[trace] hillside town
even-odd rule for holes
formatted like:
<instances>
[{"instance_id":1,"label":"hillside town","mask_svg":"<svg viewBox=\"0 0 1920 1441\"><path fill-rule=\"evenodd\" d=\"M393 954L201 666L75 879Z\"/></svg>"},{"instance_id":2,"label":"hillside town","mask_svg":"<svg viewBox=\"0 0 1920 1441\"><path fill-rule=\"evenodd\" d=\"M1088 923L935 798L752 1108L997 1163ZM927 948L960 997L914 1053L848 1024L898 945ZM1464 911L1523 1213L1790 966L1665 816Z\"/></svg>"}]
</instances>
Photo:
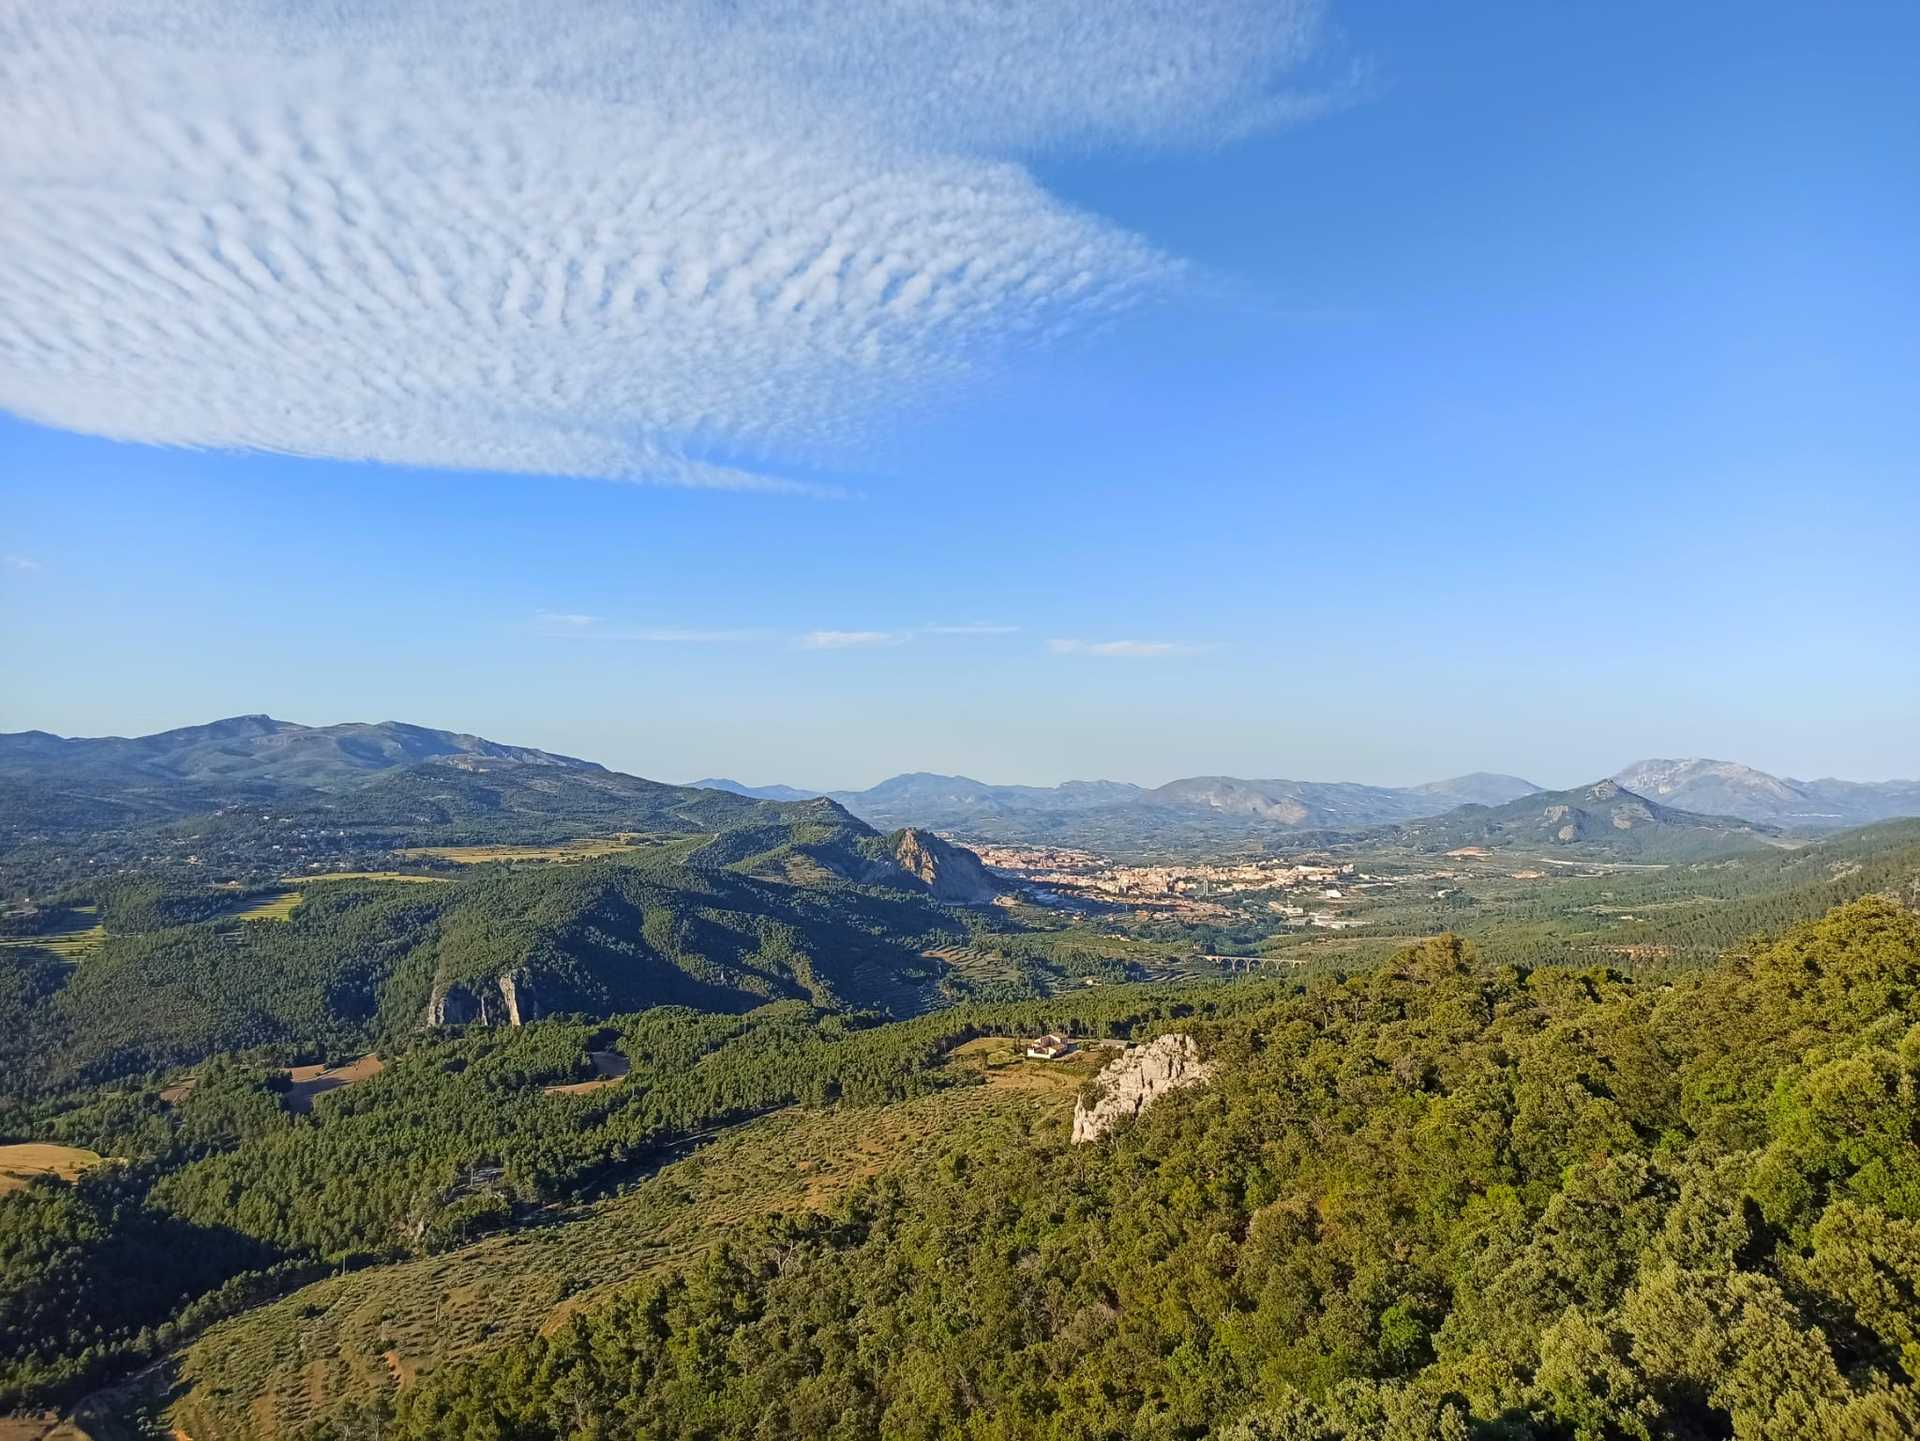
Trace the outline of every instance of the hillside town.
<instances>
[{"instance_id":1,"label":"hillside town","mask_svg":"<svg viewBox=\"0 0 1920 1441\"><path fill-rule=\"evenodd\" d=\"M1047 846L981 845L974 846L985 866L1026 886L1036 901L1066 905L1123 905L1147 914L1170 914L1192 919L1223 917L1231 912L1228 900L1255 901L1264 893L1282 893L1266 901L1266 908L1289 924L1343 930L1362 923L1339 914L1339 906L1355 889L1400 884L1399 879L1361 874L1353 863L1273 858L1215 864L1193 862L1129 866L1089 851Z\"/></svg>"}]
</instances>

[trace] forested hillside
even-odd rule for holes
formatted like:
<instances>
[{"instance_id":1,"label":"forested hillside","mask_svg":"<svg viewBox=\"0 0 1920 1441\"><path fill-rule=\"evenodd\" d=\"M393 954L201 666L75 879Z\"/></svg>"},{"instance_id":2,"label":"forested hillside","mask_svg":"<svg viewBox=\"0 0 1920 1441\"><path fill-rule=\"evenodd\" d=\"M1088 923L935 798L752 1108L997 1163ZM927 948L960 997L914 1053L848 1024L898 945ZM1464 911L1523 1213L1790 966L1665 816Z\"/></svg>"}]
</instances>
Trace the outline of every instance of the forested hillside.
<instances>
[{"instance_id":1,"label":"forested hillside","mask_svg":"<svg viewBox=\"0 0 1920 1441\"><path fill-rule=\"evenodd\" d=\"M1589 786L1558 792L1536 792L1495 806L1467 805L1428 820L1411 821L1390 834L1398 842L1430 852L1462 847L1561 851L1642 861L1679 861L1755 849L1776 834L1771 827L1747 822L1735 816L1701 814L1658 804L1607 779Z\"/></svg>"},{"instance_id":2,"label":"forested hillside","mask_svg":"<svg viewBox=\"0 0 1920 1441\"><path fill-rule=\"evenodd\" d=\"M908 1435L1225 1436L1293 1441L1731 1436L1778 1441L1908 1437L1920 1430L1920 1145L1920 921L1887 901L1868 898L1680 981L1642 985L1599 971L1484 969L1455 941L1427 943L1378 973L1324 986L1253 1016L1194 1027L1219 1067L1212 1085L1164 1102L1110 1143L1071 1149L1050 1135L1015 1154L954 1151L938 1164L868 1191L832 1216L771 1221L755 1241L574 1317L551 1334L399 1391L393 1425L403 1437L573 1437L588 1419L612 1434L730 1436Z\"/></svg>"},{"instance_id":3,"label":"forested hillside","mask_svg":"<svg viewBox=\"0 0 1920 1441\"><path fill-rule=\"evenodd\" d=\"M868 1108L979 1079L939 1064L950 1045L980 1033L1072 1025L1084 1033L1126 1033L1170 1018L1243 1009L1278 995L1277 986L1241 986L1200 993L1127 987L1023 1006L953 1008L895 1025L784 1002L735 1017L664 1007L598 1024L551 1020L521 1028L417 1033L394 1044L380 1073L304 1110L291 1102L285 1072L225 1057L202 1067L189 1088L107 1087L64 1095L11 1118L14 1129L120 1158L67 1184L47 1178L0 1198L0 1404L61 1398L190 1336L204 1323L334 1268L442 1252L516 1221L558 1223L552 1208L644 1169L677 1141L784 1106ZM621 1057L626 1070L595 1085L595 1054Z\"/></svg>"},{"instance_id":4,"label":"forested hillside","mask_svg":"<svg viewBox=\"0 0 1920 1441\"><path fill-rule=\"evenodd\" d=\"M733 1013L783 998L909 1014L931 1003L938 967L920 953L964 938L966 927L891 859L885 841L853 822L830 828L810 823L705 838L562 866L488 867L422 881L363 879L302 883L298 903L279 921L234 921L245 896L101 886L109 934L77 967L24 947L9 951L0 970L0 1099L184 1064L219 1051L269 1046L285 1057L347 1050L409 1033L430 1021L506 1020L499 978L511 976L518 1018L560 1013L607 1015L674 1003ZM811 861L801 884L748 872L787 872L795 856ZM842 879L828 864L844 863L865 885Z\"/></svg>"}]
</instances>

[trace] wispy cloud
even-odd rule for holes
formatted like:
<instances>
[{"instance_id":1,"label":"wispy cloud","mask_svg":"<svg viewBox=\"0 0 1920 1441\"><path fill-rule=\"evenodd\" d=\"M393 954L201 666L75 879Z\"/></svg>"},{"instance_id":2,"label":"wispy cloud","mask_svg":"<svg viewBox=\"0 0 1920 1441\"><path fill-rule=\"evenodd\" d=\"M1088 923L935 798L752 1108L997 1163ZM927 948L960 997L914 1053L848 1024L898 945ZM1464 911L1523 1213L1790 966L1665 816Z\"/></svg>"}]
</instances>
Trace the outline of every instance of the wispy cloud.
<instances>
[{"instance_id":1,"label":"wispy cloud","mask_svg":"<svg viewBox=\"0 0 1920 1441\"><path fill-rule=\"evenodd\" d=\"M798 648L810 650L831 650L890 647L903 644L911 639L911 631L886 631L812 630L801 635L796 642Z\"/></svg>"},{"instance_id":2,"label":"wispy cloud","mask_svg":"<svg viewBox=\"0 0 1920 1441\"><path fill-rule=\"evenodd\" d=\"M602 618L586 614L542 611L535 613L533 629L536 634L557 639L609 642L636 642L674 644L725 644L764 638L769 632L753 628L717 628L681 626L609 625Z\"/></svg>"},{"instance_id":3,"label":"wispy cloud","mask_svg":"<svg viewBox=\"0 0 1920 1441\"><path fill-rule=\"evenodd\" d=\"M42 563L36 559L22 554L7 554L0 557L0 565L15 572L35 572L43 569Z\"/></svg>"},{"instance_id":4,"label":"wispy cloud","mask_svg":"<svg viewBox=\"0 0 1920 1441\"><path fill-rule=\"evenodd\" d=\"M1123 658L1154 658L1201 653L1218 648L1215 644L1131 639L1096 641L1056 637L1048 642L1048 649L1054 653Z\"/></svg>"},{"instance_id":5,"label":"wispy cloud","mask_svg":"<svg viewBox=\"0 0 1920 1441\"><path fill-rule=\"evenodd\" d=\"M671 644L731 644L763 639L767 631L752 628L718 629L691 627L641 627L583 633L593 638L612 641L629 641Z\"/></svg>"},{"instance_id":6,"label":"wispy cloud","mask_svg":"<svg viewBox=\"0 0 1920 1441\"><path fill-rule=\"evenodd\" d=\"M761 11L718 0L422 7L353 0L313 7L267 0L116 0L45 6L0 2L0 133L32 140L0 148L0 406L40 422L123 439L425 465L823 494L805 475L832 467L880 415L951 387L1008 345L1046 339L1168 285L1181 266L1137 237L1052 197L1025 167L1030 156L1067 147L1208 144L1300 116L1315 100L1281 84L1315 50L1316 0L1208 0L1090 7L1077 0L983 6L967 1L800 0Z\"/></svg>"}]
</instances>

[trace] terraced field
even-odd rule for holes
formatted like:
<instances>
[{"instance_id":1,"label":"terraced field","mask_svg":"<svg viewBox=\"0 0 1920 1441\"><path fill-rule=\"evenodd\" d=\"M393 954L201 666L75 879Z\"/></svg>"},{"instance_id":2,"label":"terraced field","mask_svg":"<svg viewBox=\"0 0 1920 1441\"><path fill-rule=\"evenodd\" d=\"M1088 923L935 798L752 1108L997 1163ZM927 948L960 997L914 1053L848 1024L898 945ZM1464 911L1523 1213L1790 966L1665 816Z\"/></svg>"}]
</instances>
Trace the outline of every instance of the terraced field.
<instances>
[{"instance_id":1,"label":"terraced field","mask_svg":"<svg viewBox=\"0 0 1920 1441\"><path fill-rule=\"evenodd\" d=\"M1019 971L1007 958L977 945L947 945L923 953L942 962L958 977L976 985L1000 981L1015 981L1019 979Z\"/></svg>"},{"instance_id":2,"label":"terraced field","mask_svg":"<svg viewBox=\"0 0 1920 1441\"><path fill-rule=\"evenodd\" d=\"M179 1357L171 1424L197 1441L279 1440L339 1408L457 1359L551 1327L570 1310L650 1273L686 1265L741 1226L778 1211L826 1208L856 1185L888 1168L938 1151L958 1128L1064 1126L1091 1057L1076 1064L1027 1063L1011 1055L1012 1041L972 1042L952 1063L979 1074L986 1084L961 1086L886 1107L782 1111L733 1128L614 1197L443 1255L333 1277L210 1328Z\"/></svg>"},{"instance_id":3,"label":"terraced field","mask_svg":"<svg viewBox=\"0 0 1920 1441\"><path fill-rule=\"evenodd\" d=\"M282 886L275 892L256 901L245 909L233 913L227 918L234 921L287 921L306 896L301 886L328 882L349 881L403 882L414 883L445 883L450 877L385 871L353 871L303 875Z\"/></svg>"},{"instance_id":4,"label":"terraced field","mask_svg":"<svg viewBox=\"0 0 1920 1441\"><path fill-rule=\"evenodd\" d=\"M284 888L277 893L266 896L245 909L233 913L231 919L238 921L256 921L261 920L286 921L304 898L302 891L291 888Z\"/></svg>"},{"instance_id":5,"label":"terraced field","mask_svg":"<svg viewBox=\"0 0 1920 1441\"><path fill-rule=\"evenodd\" d=\"M65 927L35 935L0 937L0 949L35 947L50 951L64 960L77 963L86 953L100 945L106 938L106 931L97 919L97 907L75 907L73 920Z\"/></svg>"}]
</instances>

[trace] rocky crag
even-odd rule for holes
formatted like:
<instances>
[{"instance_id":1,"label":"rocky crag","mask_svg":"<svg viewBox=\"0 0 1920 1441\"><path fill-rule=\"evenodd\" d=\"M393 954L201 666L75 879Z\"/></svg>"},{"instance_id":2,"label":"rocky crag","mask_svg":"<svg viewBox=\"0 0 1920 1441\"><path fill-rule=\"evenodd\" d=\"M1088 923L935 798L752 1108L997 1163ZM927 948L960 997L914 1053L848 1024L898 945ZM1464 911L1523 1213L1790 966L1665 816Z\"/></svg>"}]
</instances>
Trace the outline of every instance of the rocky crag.
<instances>
[{"instance_id":1,"label":"rocky crag","mask_svg":"<svg viewBox=\"0 0 1920 1441\"><path fill-rule=\"evenodd\" d=\"M1085 1097L1076 1103L1072 1135L1074 1144L1098 1140L1124 1120L1138 1115L1161 1096L1171 1091L1204 1083L1214 1074L1215 1064L1202 1061L1195 1041L1185 1034L1168 1034L1138 1046L1129 1047L1100 1073L1097 1080L1098 1096L1090 1105Z\"/></svg>"},{"instance_id":2,"label":"rocky crag","mask_svg":"<svg viewBox=\"0 0 1920 1441\"><path fill-rule=\"evenodd\" d=\"M974 905L991 903L1003 889L971 850L950 843L923 829L908 827L888 837L894 863L927 887L935 899L945 902Z\"/></svg>"},{"instance_id":3,"label":"rocky crag","mask_svg":"<svg viewBox=\"0 0 1920 1441\"><path fill-rule=\"evenodd\" d=\"M426 1027L470 1024L519 1026L539 1018L543 1013L530 976L523 967L497 977L495 984L498 995L484 981L441 983L435 986L424 1017Z\"/></svg>"}]
</instances>

